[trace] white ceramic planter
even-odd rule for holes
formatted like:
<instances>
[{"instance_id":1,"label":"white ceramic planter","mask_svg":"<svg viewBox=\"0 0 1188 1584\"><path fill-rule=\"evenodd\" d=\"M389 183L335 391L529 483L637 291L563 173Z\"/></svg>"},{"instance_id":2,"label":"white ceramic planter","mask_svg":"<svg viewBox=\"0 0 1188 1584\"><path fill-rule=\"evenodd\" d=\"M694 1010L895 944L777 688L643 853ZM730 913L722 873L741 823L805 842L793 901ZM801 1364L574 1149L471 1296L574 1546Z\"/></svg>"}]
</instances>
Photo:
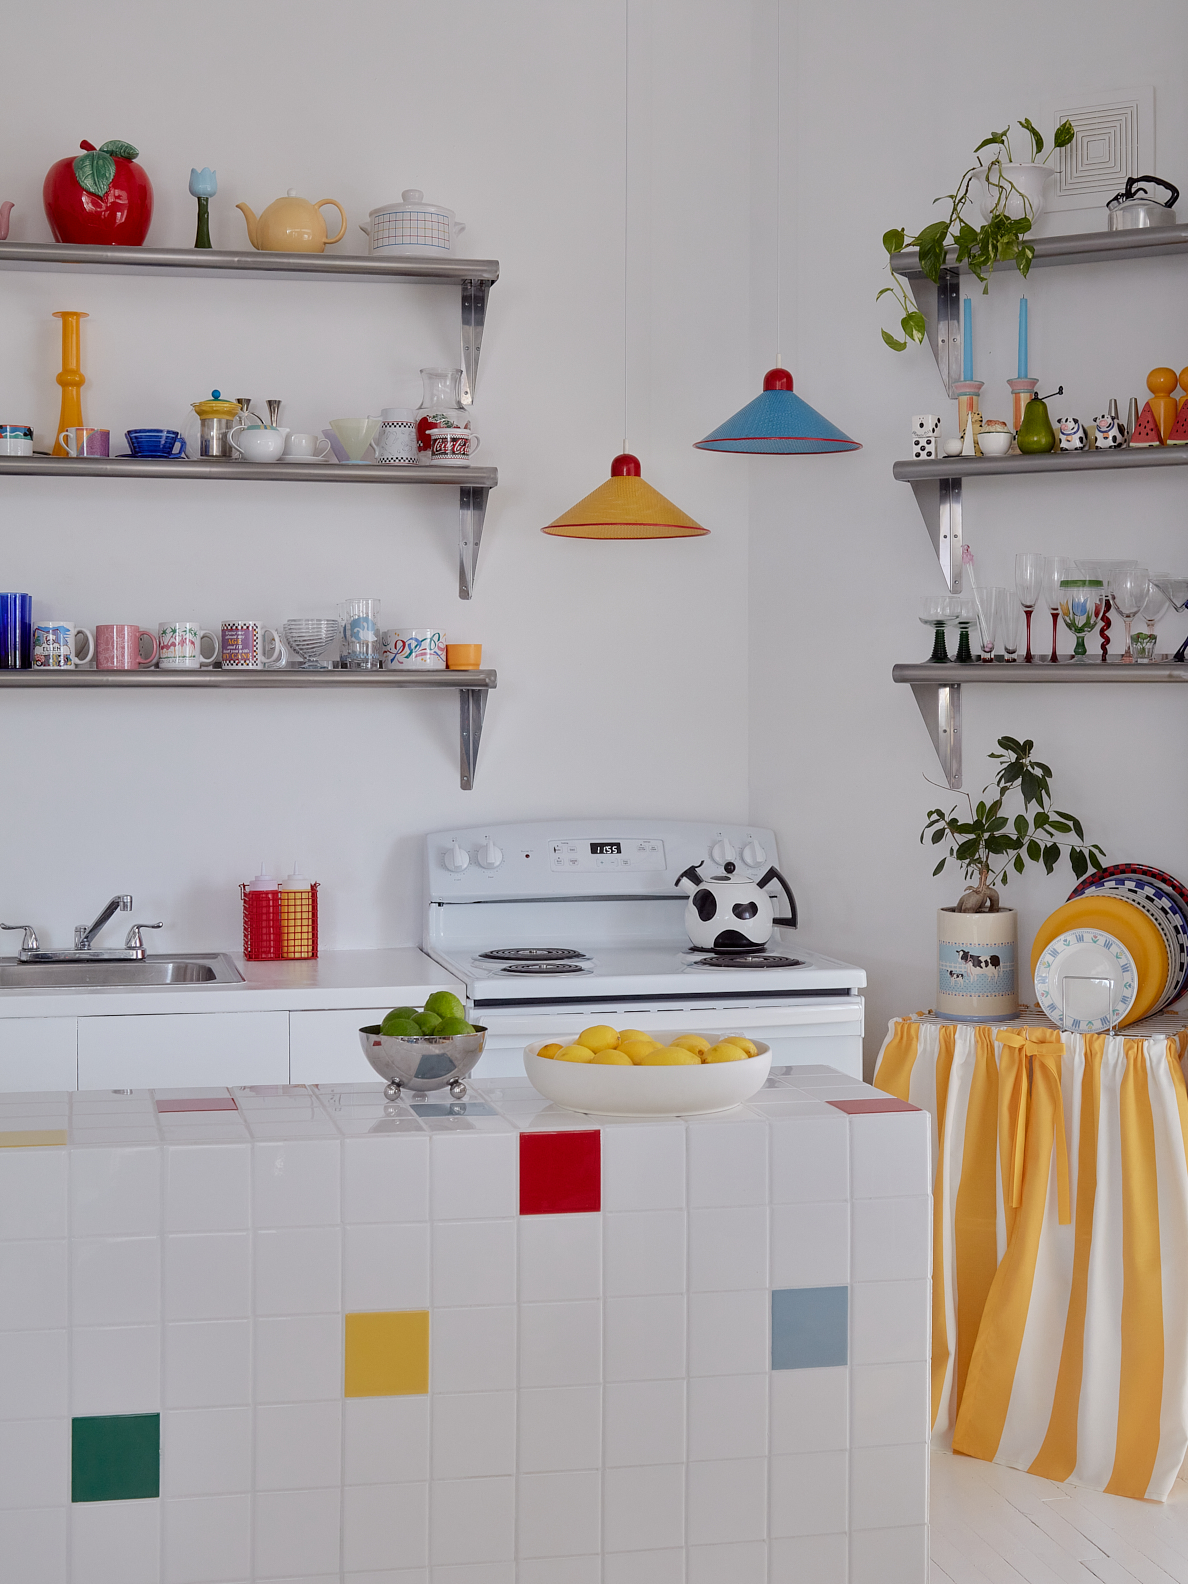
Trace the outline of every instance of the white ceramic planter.
<instances>
[{"instance_id":1,"label":"white ceramic planter","mask_svg":"<svg viewBox=\"0 0 1188 1584\"><path fill-rule=\"evenodd\" d=\"M1017 955L1017 912L1008 908L995 913L960 913L951 908L941 908L937 911L938 971L937 1013L947 1017L994 1020L1014 1017L1018 1010L1016 961Z\"/></svg>"},{"instance_id":2,"label":"white ceramic planter","mask_svg":"<svg viewBox=\"0 0 1188 1584\"><path fill-rule=\"evenodd\" d=\"M1029 218L1034 222L1043 212L1047 181L1056 174L1052 167L1037 163L1004 163L1001 167L991 166L986 168L993 171L996 179L988 184L984 177L978 178L981 188L979 202L982 220L989 221L999 194L999 169L1003 187L1009 182L1019 191L1013 192L1007 187L1008 196L1005 207L1006 214L1012 219ZM1030 208L1024 205L1024 195Z\"/></svg>"}]
</instances>

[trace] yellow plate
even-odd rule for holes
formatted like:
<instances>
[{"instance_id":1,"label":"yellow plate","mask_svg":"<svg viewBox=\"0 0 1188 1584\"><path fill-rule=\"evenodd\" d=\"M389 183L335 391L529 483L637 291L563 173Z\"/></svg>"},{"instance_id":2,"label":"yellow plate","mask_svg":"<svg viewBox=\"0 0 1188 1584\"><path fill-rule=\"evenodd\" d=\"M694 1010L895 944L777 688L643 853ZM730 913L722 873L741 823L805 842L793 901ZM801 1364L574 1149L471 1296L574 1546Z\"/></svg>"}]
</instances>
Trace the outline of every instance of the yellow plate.
<instances>
[{"instance_id":1,"label":"yellow plate","mask_svg":"<svg viewBox=\"0 0 1188 1584\"><path fill-rule=\"evenodd\" d=\"M1040 956L1057 935L1074 928L1098 928L1116 936L1130 953L1138 974L1138 985L1134 1003L1130 1011L1120 1022L1120 1027L1140 1020L1152 1011L1165 988L1169 969L1167 950L1159 929L1142 910L1124 899L1094 893L1066 903L1049 916L1036 935L1032 950L1031 969L1033 978Z\"/></svg>"}]
</instances>

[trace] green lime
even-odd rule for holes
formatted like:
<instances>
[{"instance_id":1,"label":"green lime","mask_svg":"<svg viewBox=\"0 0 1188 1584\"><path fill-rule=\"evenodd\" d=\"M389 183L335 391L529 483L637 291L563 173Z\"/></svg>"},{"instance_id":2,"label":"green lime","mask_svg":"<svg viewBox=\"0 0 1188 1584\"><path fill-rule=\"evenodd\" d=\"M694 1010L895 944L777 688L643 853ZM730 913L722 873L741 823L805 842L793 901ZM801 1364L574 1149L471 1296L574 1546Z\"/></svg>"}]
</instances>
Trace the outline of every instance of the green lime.
<instances>
[{"instance_id":1,"label":"green lime","mask_svg":"<svg viewBox=\"0 0 1188 1584\"><path fill-rule=\"evenodd\" d=\"M425 1004L425 1010L435 1013L441 1019L465 1020L465 1007L457 996L449 992L439 991L430 995Z\"/></svg>"},{"instance_id":2,"label":"green lime","mask_svg":"<svg viewBox=\"0 0 1188 1584\"><path fill-rule=\"evenodd\" d=\"M421 1028L410 1018L399 1016L394 1013L389 1013L385 1018L380 1026L381 1035L386 1036L419 1037L423 1034Z\"/></svg>"},{"instance_id":3,"label":"green lime","mask_svg":"<svg viewBox=\"0 0 1188 1584\"><path fill-rule=\"evenodd\" d=\"M449 1037L472 1034L476 1031L464 1018L445 1018L438 1026L434 1033L439 1037Z\"/></svg>"},{"instance_id":4,"label":"green lime","mask_svg":"<svg viewBox=\"0 0 1188 1584\"><path fill-rule=\"evenodd\" d=\"M419 1008L412 1006L400 1006L391 1010L387 1015L390 1018L405 1018L411 1020L416 1018L420 1010Z\"/></svg>"},{"instance_id":5,"label":"green lime","mask_svg":"<svg viewBox=\"0 0 1188 1584\"><path fill-rule=\"evenodd\" d=\"M436 1013L427 1010L416 1015L412 1020L419 1028L423 1034L430 1035L435 1033L442 1021Z\"/></svg>"}]
</instances>

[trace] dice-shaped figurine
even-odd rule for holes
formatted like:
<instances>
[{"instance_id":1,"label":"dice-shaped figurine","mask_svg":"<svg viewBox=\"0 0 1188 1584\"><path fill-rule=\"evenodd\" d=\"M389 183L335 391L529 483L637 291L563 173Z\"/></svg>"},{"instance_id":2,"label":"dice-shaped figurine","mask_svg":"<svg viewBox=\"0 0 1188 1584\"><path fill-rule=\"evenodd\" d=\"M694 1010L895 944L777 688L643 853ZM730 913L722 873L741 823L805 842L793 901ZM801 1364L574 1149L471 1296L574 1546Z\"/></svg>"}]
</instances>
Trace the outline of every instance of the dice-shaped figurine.
<instances>
[{"instance_id":1,"label":"dice-shaped figurine","mask_svg":"<svg viewBox=\"0 0 1188 1584\"><path fill-rule=\"evenodd\" d=\"M914 433L912 443L912 456L914 460L927 459L936 459L939 454L937 437L932 435L924 436Z\"/></svg>"},{"instance_id":2,"label":"dice-shaped figurine","mask_svg":"<svg viewBox=\"0 0 1188 1584\"><path fill-rule=\"evenodd\" d=\"M938 415L924 414L922 415L914 415L912 421L912 431L913 437L937 437L940 433L941 421Z\"/></svg>"}]
</instances>

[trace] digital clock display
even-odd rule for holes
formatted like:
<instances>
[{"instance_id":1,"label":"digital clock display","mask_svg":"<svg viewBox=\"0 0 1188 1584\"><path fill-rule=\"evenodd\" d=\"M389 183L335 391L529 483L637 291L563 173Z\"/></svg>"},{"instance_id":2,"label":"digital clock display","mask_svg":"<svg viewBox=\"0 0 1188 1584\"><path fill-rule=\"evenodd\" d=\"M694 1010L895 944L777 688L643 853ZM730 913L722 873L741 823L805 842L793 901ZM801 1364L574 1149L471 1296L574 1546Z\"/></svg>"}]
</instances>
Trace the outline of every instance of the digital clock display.
<instances>
[{"instance_id":1,"label":"digital clock display","mask_svg":"<svg viewBox=\"0 0 1188 1584\"><path fill-rule=\"evenodd\" d=\"M592 855L622 855L622 844L617 841L599 841L590 843L590 851Z\"/></svg>"}]
</instances>

